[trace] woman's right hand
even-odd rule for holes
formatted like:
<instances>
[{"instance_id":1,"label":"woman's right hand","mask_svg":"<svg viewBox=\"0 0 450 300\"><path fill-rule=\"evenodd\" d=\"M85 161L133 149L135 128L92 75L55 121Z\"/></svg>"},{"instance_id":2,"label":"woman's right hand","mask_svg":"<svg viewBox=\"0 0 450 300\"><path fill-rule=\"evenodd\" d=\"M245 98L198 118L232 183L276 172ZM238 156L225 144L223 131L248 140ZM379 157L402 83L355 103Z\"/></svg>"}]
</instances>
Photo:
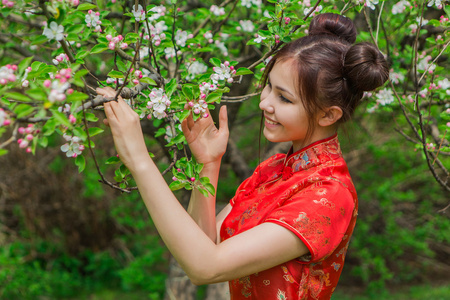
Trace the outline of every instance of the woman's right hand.
<instances>
[{"instance_id":1,"label":"woman's right hand","mask_svg":"<svg viewBox=\"0 0 450 300\"><path fill-rule=\"evenodd\" d=\"M182 122L181 126L192 153L198 162L205 165L219 161L222 157L226 150L229 135L228 126L227 111L225 106L221 106L219 114L219 130L215 125L210 115L206 118L200 118L196 121L193 120L192 114Z\"/></svg>"}]
</instances>

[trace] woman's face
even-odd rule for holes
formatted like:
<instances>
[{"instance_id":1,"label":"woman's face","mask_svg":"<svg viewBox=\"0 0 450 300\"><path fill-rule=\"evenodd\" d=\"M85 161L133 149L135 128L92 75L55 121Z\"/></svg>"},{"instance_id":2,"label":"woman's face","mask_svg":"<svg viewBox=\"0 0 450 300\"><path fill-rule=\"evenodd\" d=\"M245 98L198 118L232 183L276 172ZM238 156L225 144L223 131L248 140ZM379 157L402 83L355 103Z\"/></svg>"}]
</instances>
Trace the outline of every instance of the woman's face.
<instances>
[{"instance_id":1,"label":"woman's face","mask_svg":"<svg viewBox=\"0 0 450 300\"><path fill-rule=\"evenodd\" d=\"M295 152L311 142L305 140L308 128L308 116L303 105L302 101L296 91L295 69L292 66L292 60L284 61L275 63L268 77L268 84L264 89L261 95L261 101L259 106L263 110L265 119L264 134L267 139L272 142L281 142L292 141Z\"/></svg>"}]
</instances>

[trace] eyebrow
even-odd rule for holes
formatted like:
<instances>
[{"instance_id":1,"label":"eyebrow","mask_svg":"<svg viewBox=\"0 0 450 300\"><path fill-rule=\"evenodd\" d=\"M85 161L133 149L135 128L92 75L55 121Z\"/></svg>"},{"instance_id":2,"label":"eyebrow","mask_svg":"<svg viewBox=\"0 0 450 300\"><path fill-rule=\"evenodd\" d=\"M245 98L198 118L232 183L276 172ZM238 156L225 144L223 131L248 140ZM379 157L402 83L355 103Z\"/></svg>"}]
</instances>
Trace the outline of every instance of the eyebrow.
<instances>
[{"instance_id":1,"label":"eyebrow","mask_svg":"<svg viewBox=\"0 0 450 300\"><path fill-rule=\"evenodd\" d=\"M295 98L295 95L294 95L286 89L282 87L278 86L275 86L276 89L277 87L277 89L287 93L294 98ZM270 73L269 72L268 79L269 83L271 83L270 77Z\"/></svg>"}]
</instances>

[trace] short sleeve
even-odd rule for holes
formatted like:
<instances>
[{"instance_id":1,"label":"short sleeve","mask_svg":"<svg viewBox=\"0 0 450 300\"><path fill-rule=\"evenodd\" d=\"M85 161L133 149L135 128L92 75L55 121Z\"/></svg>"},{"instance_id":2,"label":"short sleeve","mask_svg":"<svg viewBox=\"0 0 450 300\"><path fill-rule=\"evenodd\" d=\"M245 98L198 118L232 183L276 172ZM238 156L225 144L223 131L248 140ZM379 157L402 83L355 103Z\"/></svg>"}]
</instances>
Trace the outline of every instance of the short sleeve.
<instances>
[{"instance_id":1,"label":"short sleeve","mask_svg":"<svg viewBox=\"0 0 450 300\"><path fill-rule=\"evenodd\" d=\"M279 207L272 211L265 221L275 223L284 227L296 234L308 248L311 254L311 258L308 263L321 261L331 255L343 239L352 218L355 205L355 201L350 191L339 183L335 182L324 182L318 187L305 189L289 198Z\"/></svg>"}]
</instances>

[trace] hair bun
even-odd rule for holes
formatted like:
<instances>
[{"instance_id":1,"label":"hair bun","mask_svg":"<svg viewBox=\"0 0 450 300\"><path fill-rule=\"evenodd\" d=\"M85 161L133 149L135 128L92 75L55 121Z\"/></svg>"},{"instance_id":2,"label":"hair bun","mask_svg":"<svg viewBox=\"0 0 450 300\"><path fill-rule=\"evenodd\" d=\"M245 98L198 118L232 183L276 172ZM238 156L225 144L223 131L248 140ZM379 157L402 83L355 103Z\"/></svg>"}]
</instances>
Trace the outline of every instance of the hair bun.
<instances>
[{"instance_id":1,"label":"hair bun","mask_svg":"<svg viewBox=\"0 0 450 300\"><path fill-rule=\"evenodd\" d=\"M310 36L315 35L334 35L352 44L356 41L356 29L352 21L348 18L344 16L338 14L328 13L324 13L315 16L312 20L309 27L308 31Z\"/></svg>"},{"instance_id":2,"label":"hair bun","mask_svg":"<svg viewBox=\"0 0 450 300\"><path fill-rule=\"evenodd\" d=\"M376 46L370 43L365 42L356 44L350 47L345 56L343 72L345 78L347 78L352 89L358 92L369 91L373 90L382 85L388 80L389 74L389 66L383 55Z\"/></svg>"}]
</instances>

